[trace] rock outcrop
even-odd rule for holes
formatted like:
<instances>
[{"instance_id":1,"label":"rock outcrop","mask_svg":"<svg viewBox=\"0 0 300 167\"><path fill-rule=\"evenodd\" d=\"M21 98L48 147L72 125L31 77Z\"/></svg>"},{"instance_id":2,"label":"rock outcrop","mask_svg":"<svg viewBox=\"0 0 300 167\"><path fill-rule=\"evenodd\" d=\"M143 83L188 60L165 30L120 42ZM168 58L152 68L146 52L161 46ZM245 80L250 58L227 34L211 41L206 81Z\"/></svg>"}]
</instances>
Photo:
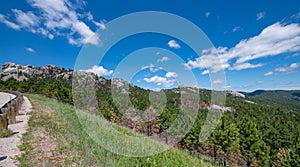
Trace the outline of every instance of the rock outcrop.
<instances>
[{"instance_id":1,"label":"rock outcrop","mask_svg":"<svg viewBox=\"0 0 300 167\"><path fill-rule=\"evenodd\" d=\"M45 78L60 79L67 80L71 78L73 70L63 68L62 67L58 67L51 65L46 65L46 67L34 66L29 65L25 66L20 65L15 63L11 63L9 62L2 65L1 80L6 80L10 78L13 78L19 81L22 81L27 80L30 78L42 79Z\"/></svg>"}]
</instances>

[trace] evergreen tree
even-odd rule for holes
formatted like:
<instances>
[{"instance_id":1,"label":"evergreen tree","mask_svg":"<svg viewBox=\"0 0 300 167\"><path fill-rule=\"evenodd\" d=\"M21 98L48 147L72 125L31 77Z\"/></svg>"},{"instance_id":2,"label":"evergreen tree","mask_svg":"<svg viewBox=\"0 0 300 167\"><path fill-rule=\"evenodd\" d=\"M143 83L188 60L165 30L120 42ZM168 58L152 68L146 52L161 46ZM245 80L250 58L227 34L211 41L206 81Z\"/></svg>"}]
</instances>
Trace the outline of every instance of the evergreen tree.
<instances>
[{"instance_id":1,"label":"evergreen tree","mask_svg":"<svg viewBox=\"0 0 300 167\"><path fill-rule=\"evenodd\" d=\"M290 165L292 166L296 166L294 167L299 166L300 166L300 140L296 146L296 148L292 149L291 153L290 154Z\"/></svg>"},{"instance_id":2,"label":"evergreen tree","mask_svg":"<svg viewBox=\"0 0 300 167\"><path fill-rule=\"evenodd\" d=\"M211 138L210 138L209 142L213 145L214 149L215 159L219 154L222 158L226 166L226 159L229 159L229 157L234 155L239 154L239 150L240 146L239 131L237 127L232 123L229 120L226 116L223 116L220 121L216 129L213 133Z\"/></svg>"},{"instance_id":3,"label":"evergreen tree","mask_svg":"<svg viewBox=\"0 0 300 167\"><path fill-rule=\"evenodd\" d=\"M247 116L245 116L241 121L239 125L240 141L240 149L242 154L246 160L247 164L247 166L253 166L253 165L257 166L268 165L269 157L269 149L266 145L262 139L262 135L257 128L255 123Z\"/></svg>"}]
</instances>

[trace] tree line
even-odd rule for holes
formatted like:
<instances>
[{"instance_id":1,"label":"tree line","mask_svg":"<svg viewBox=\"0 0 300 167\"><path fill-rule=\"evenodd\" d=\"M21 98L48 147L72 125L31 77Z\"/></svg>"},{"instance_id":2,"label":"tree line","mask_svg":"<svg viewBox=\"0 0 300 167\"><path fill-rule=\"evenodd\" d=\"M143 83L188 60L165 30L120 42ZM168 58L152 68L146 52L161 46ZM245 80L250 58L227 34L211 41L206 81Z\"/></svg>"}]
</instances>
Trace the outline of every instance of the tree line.
<instances>
[{"instance_id":1,"label":"tree line","mask_svg":"<svg viewBox=\"0 0 300 167\"><path fill-rule=\"evenodd\" d=\"M260 104L254 104L246 103L244 99L230 96L226 100L226 106L234 108L234 112L226 112L219 122L211 122L212 124L216 123L217 127L205 142L199 140L199 135L207 116L208 110L204 109L200 109L193 125L189 131L177 145L181 148L187 150L196 155L204 155L209 156L216 160L220 161L224 164L236 164L242 166L300 166L300 114L291 110ZM161 106L151 107L149 99L150 90L147 90L131 85L129 97L134 107L132 111L125 114L119 111L111 96L111 80L108 80L97 87L97 92L96 92L99 109L103 116L108 120L133 129L138 132L151 136L165 132L174 122L180 112L180 94L169 90L163 90L167 99L166 106ZM0 90L17 90L24 93L35 93L44 95L51 98L54 98L64 103L73 104L71 80L56 80L49 78L39 79L31 78L25 81L17 81L12 78L5 81L0 80ZM200 90L200 102L209 105L210 97L210 90ZM148 117L153 117L154 114L154 119L146 121ZM166 142L172 140L171 138L167 138ZM186 126L184 124L177 126ZM133 117L137 119L129 119Z\"/></svg>"}]
</instances>

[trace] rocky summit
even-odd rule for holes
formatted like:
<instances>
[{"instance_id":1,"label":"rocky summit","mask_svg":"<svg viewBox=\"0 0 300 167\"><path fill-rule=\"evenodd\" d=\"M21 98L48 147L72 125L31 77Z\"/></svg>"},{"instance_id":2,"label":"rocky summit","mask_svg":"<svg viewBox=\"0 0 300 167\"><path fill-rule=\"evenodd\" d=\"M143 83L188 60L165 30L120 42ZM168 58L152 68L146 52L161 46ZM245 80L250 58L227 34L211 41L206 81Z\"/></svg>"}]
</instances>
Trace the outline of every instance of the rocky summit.
<instances>
[{"instance_id":1,"label":"rocky summit","mask_svg":"<svg viewBox=\"0 0 300 167\"><path fill-rule=\"evenodd\" d=\"M24 66L14 63L9 62L2 65L1 78L4 81L10 78L13 78L19 81L22 81L27 80L30 78L42 79L45 78L60 79L67 80L71 78L73 72L71 69L67 69L60 67L59 67L52 65L46 65L45 67L28 65Z\"/></svg>"}]
</instances>

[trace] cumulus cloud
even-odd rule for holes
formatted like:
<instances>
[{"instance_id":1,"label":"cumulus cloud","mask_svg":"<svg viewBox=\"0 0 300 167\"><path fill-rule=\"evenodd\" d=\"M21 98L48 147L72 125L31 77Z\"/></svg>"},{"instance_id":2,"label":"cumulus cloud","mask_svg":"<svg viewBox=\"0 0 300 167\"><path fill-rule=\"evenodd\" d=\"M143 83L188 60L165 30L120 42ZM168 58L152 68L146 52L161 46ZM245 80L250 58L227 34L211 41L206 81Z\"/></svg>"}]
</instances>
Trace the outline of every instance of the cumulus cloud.
<instances>
[{"instance_id":1,"label":"cumulus cloud","mask_svg":"<svg viewBox=\"0 0 300 167\"><path fill-rule=\"evenodd\" d=\"M178 42L174 40L170 40L168 43L168 46L171 48L178 49L182 47L177 43Z\"/></svg>"},{"instance_id":2,"label":"cumulus cloud","mask_svg":"<svg viewBox=\"0 0 300 167\"><path fill-rule=\"evenodd\" d=\"M91 72L98 75L99 76L108 76L112 75L113 71L114 70L108 70L103 67L104 66L99 66L95 65L93 67L87 70L85 70L83 71L90 72Z\"/></svg>"},{"instance_id":3,"label":"cumulus cloud","mask_svg":"<svg viewBox=\"0 0 300 167\"><path fill-rule=\"evenodd\" d=\"M68 0L27 0L27 2L34 10L25 12L21 10L15 9L11 9L14 15L14 19L0 14L0 22L5 24L9 27L18 30L23 29L30 32L42 35L52 40L55 36L61 36L67 38L68 42L73 45L80 45L88 43L96 45L100 43L100 39L98 35L84 22L80 18L81 14L77 12L85 3L84 1L77 4L73 4ZM105 28L104 21L97 22L93 20L89 20L101 28ZM88 18L92 19L91 14Z\"/></svg>"},{"instance_id":4,"label":"cumulus cloud","mask_svg":"<svg viewBox=\"0 0 300 167\"><path fill-rule=\"evenodd\" d=\"M158 62L165 62L170 60L169 57L164 56L164 57L161 58L156 61Z\"/></svg>"},{"instance_id":5,"label":"cumulus cloud","mask_svg":"<svg viewBox=\"0 0 300 167\"><path fill-rule=\"evenodd\" d=\"M202 56L199 57L194 60L190 60L186 63L184 65L186 69L190 70L196 68L204 69L206 68L212 72L217 72L221 70L223 70L230 67L230 66L226 59L220 59L219 54L224 54L225 49L219 48L215 49L203 50L202 52Z\"/></svg>"},{"instance_id":6,"label":"cumulus cloud","mask_svg":"<svg viewBox=\"0 0 300 167\"><path fill-rule=\"evenodd\" d=\"M162 67L156 67L152 64L148 65L150 66L142 66L141 69L142 70L148 69L152 72L156 72L163 69Z\"/></svg>"},{"instance_id":7,"label":"cumulus cloud","mask_svg":"<svg viewBox=\"0 0 300 167\"><path fill-rule=\"evenodd\" d=\"M35 53L35 50L31 48L26 48L27 51L33 53Z\"/></svg>"},{"instance_id":8,"label":"cumulus cloud","mask_svg":"<svg viewBox=\"0 0 300 167\"><path fill-rule=\"evenodd\" d=\"M224 80L215 80L214 79L213 84L221 84L225 82Z\"/></svg>"},{"instance_id":9,"label":"cumulus cloud","mask_svg":"<svg viewBox=\"0 0 300 167\"><path fill-rule=\"evenodd\" d=\"M23 11L16 9L12 9L13 12L16 18L16 22L22 27L34 27L38 25L39 23L39 19L34 13L30 11L26 13L23 12Z\"/></svg>"},{"instance_id":10,"label":"cumulus cloud","mask_svg":"<svg viewBox=\"0 0 300 167\"><path fill-rule=\"evenodd\" d=\"M160 77L156 75L150 78L144 78L144 82L145 81L148 83L154 83L158 86L162 86L161 85L165 87L169 87L173 85L175 84L173 83L177 82L173 79L169 79L164 77Z\"/></svg>"},{"instance_id":11,"label":"cumulus cloud","mask_svg":"<svg viewBox=\"0 0 300 167\"><path fill-rule=\"evenodd\" d=\"M290 66L291 69L295 69L299 67L300 63L292 63Z\"/></svg>"},{"instance_id":12,"label":"cumulus cloud","mask_svg":"<svg viewBox=\"0 0 300 167\"><path fill-rule=\"evenodd\" d=\"M264 76L269 76L273 75L273 72L271 71L266 73L265 72Z\"/></svg>"},{"instance_id":13,"label":"cumulus cloud","mask_svg":"<svg viewBox=\"0 0 300 167\"><path fill-rule=\"evenodd\" d=\"M87 19L93 23L98 27L103 30L106 30L107 28L105 24L106 22L106 20L100 20L99 22L95 21L93 16L91 12L90 12L86 13L86 15Z\"/></svg>"},{"instance_id":14,"label":"cumulus cloud","mask_svg":"<svg viewBox=\"0 0 300 167\"><path fill-rule=\"evenodd\" d=\"M100 20L99 22L93 21L92 22L101 29L104 30L108 29L107 28L106 25L106 21L104 20Z\"/></svg>"},{"instance_id":15,"label":"cumulus cloud","mask_svg":"<svg viewBox=\"0 0 300 167\"><path fill-rule=\"evenodd\" d=\"M20 26L8 20L7 20L6 16L5 16L1 14L0 15L0 22L4 23L5 25L13 29L18 30L21 28Z\"/></svg>"},{"instance_id":16,"label":"cumulus cloud","mask_svg":"<svg viewBox=\"0 0 300 167\"><path fill-rule=\"evenodd\" d=\"M292 63L290 66L286 67L280 67L275 69L276 73L277 72L285 73L294 71L296 69L300 66L300 63Z\"/></svg>"},{"instance_id":17,"label":"cumulus cloud","mask_svg":"<svg viewBox=\"0 0 300 167\"><path fill-rule=\"evenodd\" d=\"M178 74L174 72L167 72L165 76L165 77L170 78L174 78L178 77Z\"/></svg>"},{"instance_id":18,"label":"cumulus cloud","mask_svg":"<svg viewBox=\"0 0 300 167\"><path fill-rule=\"evenodd\" d=\"M209 70L205 70L200 74L203 75L209 74Z\"/></svg>"},{"instance_id":19,"label":"cumulus cloud","mask_svg":"<svg viewBox=\"0 0 300 167\"><path fill-rule=\"evenodd\" d=\"M256 36L246 39L241 40L238 44L231 48L221 47L203 50L200 56L194 60L189 60L185 65L186 69L191 69L198 68L202 69L206 68L212 72L216 72L224 69L237 70L241 70L251 68L258 68L264 65L260 63L256 64L251 63L250 61L271 56L279 55L285 53L291 53L296 52L300 50L300 28L299 24L295 23L289 24L284 24L278 22L265 28L261 33Z\"/></svg>"},{"instance_id":20,"label":"cumulus cloud","mask_svg":"<svg viewBox=\"0 0 300 167\"><path fill-rule=\"evenodd\" d=\"M255 20L260 20L264 18L266 14L265 12L261 12L257 13L256 17L257 15L257 19Z\"/></svg>"},{"instance_id":21,"label":"cumulus cloud","mask_svg":"<svg viewBox=\"0 0 300 167\"><path fill-rule=\"evenodd\" d=\"M264 65L261 63L255 64L245 63L241 63L243 64L238 64L233 67L229 68L232 70L239 70L237 71L241 70L255 68L261 67Z\"/></svg>"}]
</instances>

